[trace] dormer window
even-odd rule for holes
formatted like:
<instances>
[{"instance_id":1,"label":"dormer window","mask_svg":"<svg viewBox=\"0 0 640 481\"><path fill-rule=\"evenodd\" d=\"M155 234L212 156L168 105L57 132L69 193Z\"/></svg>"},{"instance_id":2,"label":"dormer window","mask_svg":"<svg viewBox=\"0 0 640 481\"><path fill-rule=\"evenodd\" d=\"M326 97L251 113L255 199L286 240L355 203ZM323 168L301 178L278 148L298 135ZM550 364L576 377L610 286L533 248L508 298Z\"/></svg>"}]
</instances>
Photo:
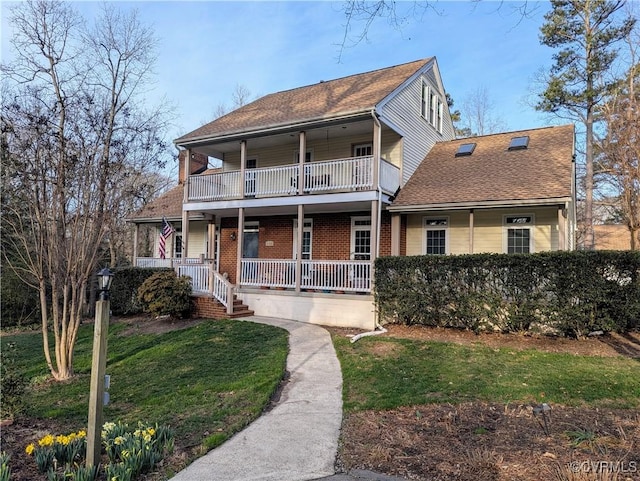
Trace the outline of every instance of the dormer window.
<instances>
[{"instance_id":1,"label":"dormer window","mask_svg":"<svg viewBox=\"0 0 640 481\"><path fill-rule=\"evenodd\" d=\"M509 151L518 150L523 150L528 148L529 138L529 136L519 136L521 137L516 137L512 138L508 148Z\"/></svg>"},{"instance_id":2,"label":"dormer window","mask_svg":"<svg viewBox=\"0 0 640 481\"><path fill-rule=\"evenodd\" d=\"M456 157L470 156L473 152L476 146L476 143L464 143L466 144L461 144L455 154L455 158Z\"/></svg>"}]
</instances>

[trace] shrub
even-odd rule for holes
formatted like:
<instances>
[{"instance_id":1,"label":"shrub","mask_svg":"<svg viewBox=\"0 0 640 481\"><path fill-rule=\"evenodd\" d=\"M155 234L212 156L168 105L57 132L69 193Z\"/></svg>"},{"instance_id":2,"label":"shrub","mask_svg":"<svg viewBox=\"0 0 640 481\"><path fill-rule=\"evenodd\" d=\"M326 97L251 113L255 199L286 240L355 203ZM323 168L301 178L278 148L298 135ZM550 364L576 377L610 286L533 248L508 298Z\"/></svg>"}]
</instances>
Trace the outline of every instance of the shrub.
<instances>
[{"instance_id":1,"label":"shrub","mask_svg":"<svg viewBox=\"0 0 640 481\"><path fill-rule=\"evenodd\" d=\"M596 330L623 332L640 327L640 253L636 252L553 252L525 255L506 255L490 254L451 256L386 257L376 260L376 302L383 320L399 323L509 332L537 329L578 337Z\"/></svg>"},{"instance_id":2,"label":"shrub","mask_svg":"<svg viewBox=\"0 0 640 481\"><path fill-rule=\"evenodd\" d=\"M111 309L114 315L124 315L139 314L143 312L143 305L138 299L138 290L144 281L154 274L160 272L173 272L169 268L150 268L128 267L115 270L115 273L110 291L111 305Z\"/></svg>"},{"instance_id":3,"label":"shrub","mask_svg":"<svg viewBox=\"0 0 640 481\"><path fill-rule=\"evenodd\" d=\"M178 277L174 271L165 271L163 272L157 272L144 281L138 290L138 300L142 303L144 311L152 314L156 316L167 315L174 317L188 317L191 310L191 285L189 277Z\"/></svg>"}]
</instances>

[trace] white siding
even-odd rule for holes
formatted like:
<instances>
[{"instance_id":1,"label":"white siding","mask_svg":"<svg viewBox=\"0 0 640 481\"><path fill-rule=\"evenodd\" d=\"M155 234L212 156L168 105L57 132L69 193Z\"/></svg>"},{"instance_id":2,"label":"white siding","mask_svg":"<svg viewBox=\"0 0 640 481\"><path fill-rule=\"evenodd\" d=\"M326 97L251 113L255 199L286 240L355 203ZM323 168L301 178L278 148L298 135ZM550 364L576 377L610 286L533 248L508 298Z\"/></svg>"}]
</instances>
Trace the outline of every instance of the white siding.
<instances>
[{"instance_id":1,"label":"white siding","mask_svg":"<svg viewBox=\"0 0 640 481\"><path fill-rule=\"evenodd\" d=\"M455 137L447 106L445 93L436 80L436 74L431 70L425 74L419 76L407 85L384 105L382 111L382 120L397 128L402 136L402 149L404 157L402 167L402 185L406 183L431 148L436 142L453 139ZM421 114L422 89L423 81L438 93L443 103L443 124L442 133L438 132Z\"/></svg>"}]
</instances>

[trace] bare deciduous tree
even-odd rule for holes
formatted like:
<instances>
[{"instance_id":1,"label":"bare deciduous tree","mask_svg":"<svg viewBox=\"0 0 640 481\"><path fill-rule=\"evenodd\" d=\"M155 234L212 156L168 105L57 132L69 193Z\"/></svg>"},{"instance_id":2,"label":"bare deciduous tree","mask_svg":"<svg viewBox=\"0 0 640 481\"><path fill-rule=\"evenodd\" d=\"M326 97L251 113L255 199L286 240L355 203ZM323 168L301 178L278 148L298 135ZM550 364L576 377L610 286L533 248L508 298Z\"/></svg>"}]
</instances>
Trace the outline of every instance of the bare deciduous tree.
<instances>
[{"instance_id":1,"label":"bare deciduous tree","mask_svg":"<svg viewBox=\"0 0 640 481\"><path fill-rule=\"evenodd\" d=\"M616 90L603 105L601 110L603 118L607 125L605 137L598 143L599 155L595 164L595 173L604 183L606 189L617 197L616 207L621 220L629 229L631 250L640 249L640 60L638 56L640 46L638 32L633 32L627 39L630 67L624 79Z\"/></svg>"},{"instance_id":2,"label":"bare deciduous tree","mask_svg":"<svg viewBox=\"0 0 640 481\"><path fill-rule=\"evenodd\" d=\"M495 111L495 103L490 99L488 89L484 86L479 86L464 98L461 104L460 111L460 118L461 130L471 135L485 135L502 131L507 129L506 122Z\"/></svg>"},{"instance_id":3,"label":"bare deciduous tree","mask_svg":"<svg viewBox=\"0 0 640 481\"><path fill-rule=\"evenodd\" d=\"M3 161L7 174L2 178L9 190L8 201L3 207L4 227L9 230L20 261L11 264L39 291L45 359L53 377L60 381L72 376L74 350L86 295L106 236L120 214L122 205L141 185L140 179L157 168L162 159L167 113L163 107L149 108L142 97L151 77L155 45L152 33L139 23L135 11L124 15L106 5L92 30L85 29L85 23L67 3L56 0L29 0L12 8L14 62L2 66L7 95L2 98L2 128L7 154ZM49 345L49 331L54 335L53 357Z\"/></svg>"}]
</instances>

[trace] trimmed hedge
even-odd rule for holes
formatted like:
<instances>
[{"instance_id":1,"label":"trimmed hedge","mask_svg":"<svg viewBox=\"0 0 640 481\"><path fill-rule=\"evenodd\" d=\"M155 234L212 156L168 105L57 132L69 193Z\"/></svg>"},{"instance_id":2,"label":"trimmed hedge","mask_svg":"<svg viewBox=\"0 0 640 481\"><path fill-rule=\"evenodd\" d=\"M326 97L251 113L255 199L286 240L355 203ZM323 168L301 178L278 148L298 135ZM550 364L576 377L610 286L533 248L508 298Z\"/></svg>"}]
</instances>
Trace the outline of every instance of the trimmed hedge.
<instances>
[{"instance_id":1,"label":"trimmed hedge","mask_svg":"<svg viewBox=\"0 0 640 481\"><path fill-rule=\"evenodd\" d=\"M624 251L579 251L575 252L551 252L517 255L491 254L444 256L385 257L377 259L375 297L381 319L388 322L469 329L476 331L491 330L506 332L527 331L547 332L579 337L596 330L623 332L640 327L640 252Z\"/></svg>"},{"instance_id":2,"label":"trimmed hedge","mask_svg":"<svg viewBox=\"0 0 640 481\"><path fill-rule=\"evenodd\" d=\"M143 305L138 299L137 294L139 288L147 278L158 272L173 271L169 268L150 268L128 267L126 268L119 268L114 271L114 276L110 292L110 297L111 301L110 305L113 315L131 315L143 313Z\"/></svg>"}]
</instances>

